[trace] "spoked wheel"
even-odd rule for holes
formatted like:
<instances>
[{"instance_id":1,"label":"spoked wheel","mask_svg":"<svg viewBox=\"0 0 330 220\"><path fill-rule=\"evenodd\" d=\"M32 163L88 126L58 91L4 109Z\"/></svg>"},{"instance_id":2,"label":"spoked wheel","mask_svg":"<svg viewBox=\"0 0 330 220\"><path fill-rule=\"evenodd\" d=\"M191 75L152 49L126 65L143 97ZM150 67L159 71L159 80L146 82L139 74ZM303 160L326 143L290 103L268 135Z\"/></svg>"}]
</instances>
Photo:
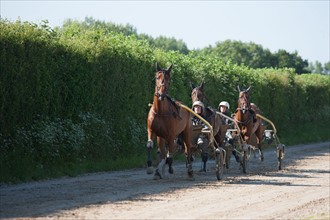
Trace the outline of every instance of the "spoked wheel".
<instances>
[{"instance_id":1,"label":"spoked wheel","mask_svg":"<svg viewBox=\"0 0 330 220\"><path fill-rule=\"evenodd\" d=\"M282 150L277 150L278 164L278 170L281 170L282 168Z\"/></svg>"},{"instance_id":2,"label":"spoked wheel","mask_svg":"<svg viewBox=\"0 0 330 220\"><path fill-rule=\"evenodd\" d=\"M224 168L224 159L225 161L224 155L224 151L221 149L217 149L216 152L216 175L218 180L221 180L223 178Z\"/></svg>"},{"instance_id":3,"label":"spoked wheel","mask_svg":"<svg viewBox=\"0 0 330 220\"><path fill-rule=\"evenodd\" d=\"M225 152L225 165L228 170L230 166L230 163L231 155L234 149L232 145L226 145L225 148L226 146L225 150L226 154Z\"/></svg>"},{"instance_id":4,"label":"spoked wheel","mask_svg":"<svg viewBox=\"0 0 330 220\"><path fill-rule=\"evenodd\" d=\"M246 174L247 172L247 168L250 155L250 151L248 150L244 150L243 154L242 158L243 156L242 161L243 173Z\"/></svg>"},{"instance_id":5,"label":"spoked wheel","mask_svg":"<svg viewBox=\"0 0 330 220\"><path fill-rule=\"evenodd\" d=\"M226 167L228 170L230 166L231 152L230 150L226 150L226 158L225 161Z\"/></svg>"}]
</instances>

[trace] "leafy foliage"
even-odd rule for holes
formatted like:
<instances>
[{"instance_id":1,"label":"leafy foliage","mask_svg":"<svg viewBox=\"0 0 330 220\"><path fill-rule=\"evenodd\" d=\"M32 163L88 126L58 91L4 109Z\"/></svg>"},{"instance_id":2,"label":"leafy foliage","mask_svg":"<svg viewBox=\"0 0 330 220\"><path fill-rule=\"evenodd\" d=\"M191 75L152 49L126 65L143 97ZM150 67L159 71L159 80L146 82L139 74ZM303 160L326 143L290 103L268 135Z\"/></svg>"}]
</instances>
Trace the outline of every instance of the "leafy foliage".
<instances>
[{"instance_id":1,"label":"leafy foliage","mask_svg":"<svg viewBox=\"0 0 330 220\"><path fill-rule=\"evenodd\" d=\"M236 64L240 65L244 65L254 69L259 68L294 68L297 74L308 73L308 61L303 59L299 56L297 52L289 53L284 50L280 50L273 54L267 49L263 49L263 47L252 42L248 43L244 43L240 41L227 40L223 42L218 42L214 48L210 46L201 50L196 52L206 55L211 54L226 62L230 61Z\"/></svg>"},{"instance_id":2,"label":"leafy foliage","mask_svg":"<svg viewBox=\"0 0 330 220\"><path fill-rule=\"evenodd\" d=\"M75 21L77 20L68 19L64 22L63 27L59 29L66 31L67 28L72 28L72 26L77 27L84 30L96 30L94 29L102 30L105 35L112 32L117 33L123 34L125 36L131 36L131 35L136 37L136 39L143 40L147 42L152 46L162 49L166 51L178 51L181 53L186 54L190 53L185 43L181 40L177 40L173 37L169 38L164 36L160 36L154 39L154 38L146 34L138 34L137 30L133 26L128 24L124 25L118 25L111 22L107 22L96 20L91 17L86 17L83 22Z\"/></svg>"},{"instance_id":3,"label":"leafy foliage","mask_svg":"<svg viewBox=\"0 0 330 220\"><path fill-rule=\"evenodd\" d=\"M186 55L176 51L168 51L153 47L145 40L140 40L134 35L119 34L102 27L102 24L87 28L74 22L66 25L61 30L53 30L45 24L38 25L19 21L12 23L1 19L0 26L0 64L1 68L0 81L0 159L1 181L13 181L26 180L64 174L74 165L93 164L109 164L129 158L141 158L145 153L146 129L146 119L154 89L155 61L166 67L174 63L170 92L171 96L189 106L191 105L189 82L199 83L205 79L209 106L217 106L221 100L227 100L235 108L238 94L236 90L237 85L244 87L253 86L252 99L277 126L282 135L286 134L288 126L299 126L305 123L316 123L320 120L330 122L329 109L330 77L312 74L295 75L293 69L253 69L218 59L215 55L203 55L193 52ZM105 165L102 170L113 168ZM141 160L141 167L146 162Z\"/></svg>"}]
</instances>

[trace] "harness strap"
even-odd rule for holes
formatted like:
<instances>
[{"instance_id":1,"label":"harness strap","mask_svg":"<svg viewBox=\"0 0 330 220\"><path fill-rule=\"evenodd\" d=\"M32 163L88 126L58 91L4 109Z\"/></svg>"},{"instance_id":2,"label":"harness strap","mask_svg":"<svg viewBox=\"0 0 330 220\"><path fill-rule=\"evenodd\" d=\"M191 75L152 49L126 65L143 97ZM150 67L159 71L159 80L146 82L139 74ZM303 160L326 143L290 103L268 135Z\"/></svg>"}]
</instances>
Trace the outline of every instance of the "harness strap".
<instances>
[{"instance_id":1,"label":"harness strap","mask_svg":"<svg viewBox=\"0 0 330 220\"><path fill-rule=\"evenodd\" d=\"M253 116L250 111L250 109L248 109L249 114L250 113L249 117L245 120L244 121L240 121L236 119L235 118L235 122L238 124L242 124L241 125L245 126L250 123L253 118ZM241 110L241 108L237 108L235 112L236 114L238 110Z\"/></svg>"},{"instance_id":2,"label":"harness strap","mask_svg":"<svg viewBox=\"0 0 330 220\"><path fill-rule=\"evenodd\" d=\"M164 93L164 97L168 99L173 106L175 107L176 111L177 112L172 112L160 114L156 112L153 110L152 110L154 114L159 116L162 117L168 117L172 116L174 117L179 116L177 117L181 120L182 119L180 115L180 106L177 105L175 100L170 97L169 95L165 94ZM157 93L153 94L158 97L159 97L159 94L155 94Z\"/></svg>"}]
</instances>

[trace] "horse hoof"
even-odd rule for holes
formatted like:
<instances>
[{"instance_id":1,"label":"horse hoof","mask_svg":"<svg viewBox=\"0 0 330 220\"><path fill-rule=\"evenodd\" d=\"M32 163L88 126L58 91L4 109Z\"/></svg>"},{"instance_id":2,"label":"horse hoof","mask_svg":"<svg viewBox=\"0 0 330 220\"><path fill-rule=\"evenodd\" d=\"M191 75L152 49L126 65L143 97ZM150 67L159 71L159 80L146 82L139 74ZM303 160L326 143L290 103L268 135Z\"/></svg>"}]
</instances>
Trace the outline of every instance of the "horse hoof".
<instances>
[{"instance_id":1,"label":"horse hoof","mask_svg":"<svg viewBox=\"0 0 330 220\"><path fill-rule=\"evenodd\" d=\"M194 180L193 170L189 171L188 172L188 179L193 179Z\"/></svg>"},{"instance_id":2,"label":"horse hoof","mask_svg":"<svg viewBox=\"0 0 330 220\"><path fill-rule=\"evenodd\" d=\"M264 156L260 156L260 160L263 161L264 161Z\"/></svg>"},{"instance_id":3,"label":"horse hoof","mask_svg":"<svg viewBox=\"0 0 330 220\"><path fill-rule=\"evenodd\" d=\"M236 155L235 156L236 163L237 161L239 164L240 160L240 157Z\"/></svg>"},{"instance_id":4,"label":"horse hoof","mask_svg":"<svg viewBox=\"0 0 330 220\"><path fill-rule=\"evenodd\" d=\"M164 179L169 179L171 178L167 175L165 175L161 178Z\"/></svg>"},{"instance_id":5,"label":"horse hoof","mask_svg":"<svg viewBox=\"0 0 330 220\"><path fill-rule=\"evenodd\" d=\"M174 171L173 167L170 167L168 171L169 171L170 174L173 174L174 172Z\"/></svg>"},{"instance_id":6,"label":"horse hoof","mask_svg":"<svg viewBox=\"0 0 330 220\"><path fill-rule=\"evenodd\" d=\"M154 175L153 179L156 180L162 179L162 177L160 173L159 173L157 169Z\"/></svg>"},{"instance_id":7,"label":"horse hoof","mask_svg":"<svg viewBox=\"0 0 330 220\"><path fill-rule=\"evenodd\" d=\"M187 180L192 181L196 180L195 179L193 175L189 176L191 175L188 175Z\"/></svg>"},{"instance_id":8,"label":"horse hoof","mask_svg":"<svg viewBox=\"0 0 330 220\"><path fill-rule=\"evenodd\" d=\"M146 171L148 175L153 174L154 171L153 167L147 167L147 171Z\"/></svg>"},{"instance_id":9,"label":"horse hoof","mask_svg":"<svg viewBox=\"0 0 330 220\"><path fill-rule=\"evenodd\" d=\"M154 175L153 180L160 180L161 179L160 176L156 175Z\"/></svg>"}]
</instances>

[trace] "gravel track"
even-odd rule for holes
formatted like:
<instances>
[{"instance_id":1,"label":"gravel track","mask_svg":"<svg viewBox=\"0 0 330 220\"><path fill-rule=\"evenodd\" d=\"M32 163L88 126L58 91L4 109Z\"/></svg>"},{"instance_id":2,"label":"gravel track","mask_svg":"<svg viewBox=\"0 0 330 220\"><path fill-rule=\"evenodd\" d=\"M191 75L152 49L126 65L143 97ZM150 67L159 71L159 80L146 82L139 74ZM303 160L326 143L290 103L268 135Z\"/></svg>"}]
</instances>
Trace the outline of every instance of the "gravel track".
<instances>
[{"instance_id":1,"label":"gravel track","mask_svg":"<svg viewBox=\"0 0 330 220\"><path fill-rule=\"evenodd\" d=\"M188 181L185 165L174 160L175 173L162 180L153 180L151 175L147 175L145 169L137 169L113 172L87 174L76 177L70 177L13 185L0 185L0 218L5 219L123 219L330 219L330 142L303 145L287 146L282 171L277 171L276 155L273 148L264 150L265 159L262 163L258 158L250 158L247 174L243 174L232 156L230 169L225 171L223 180L217 181L214 169L214 162L210 160L207 173L198 172L201 166L200 160L194 163L195 181Z\"/></svg>"}]
</instances>

